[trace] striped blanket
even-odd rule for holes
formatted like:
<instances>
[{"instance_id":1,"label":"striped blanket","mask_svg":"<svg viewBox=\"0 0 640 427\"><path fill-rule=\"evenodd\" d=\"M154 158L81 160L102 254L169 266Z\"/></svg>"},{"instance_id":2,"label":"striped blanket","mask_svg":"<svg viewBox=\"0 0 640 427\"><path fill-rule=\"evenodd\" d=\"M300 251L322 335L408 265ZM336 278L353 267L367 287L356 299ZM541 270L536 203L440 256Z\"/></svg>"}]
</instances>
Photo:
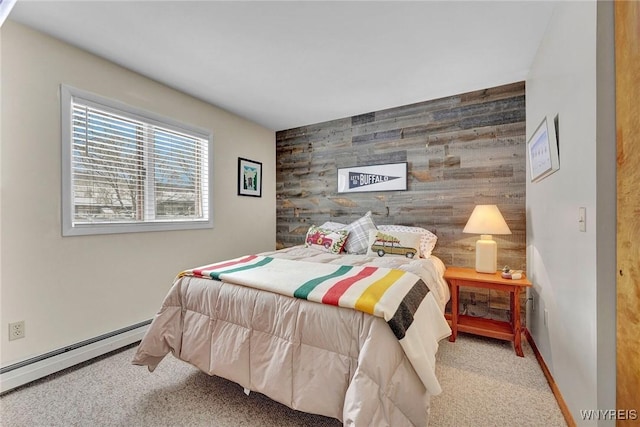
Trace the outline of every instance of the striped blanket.
<instances>
[{"instance_id":1,"label":"striped blanket","mask_svg":"<svg viewBox=\"0 0 640 427\"><path fill-rule=\"evenodd\" d=\"M430 290L420 277L412 273L397 269L371 266L355 266L328 264L282 259L267 256L251 255L183 271L178 277L189 276L211 279L241 285L320 303L355 309L384 319L392 330L425 386L433 394L438 394L441 390L435 375L434 360L428 356L424 348L430 348L434 343L424 343L425 334L421 332L419 324L412 328L416 314L420 309L422 319L428 319L432 316L442 316L433 297L431 300L433 307L427 307L426 298Z\"/></svg>"}]
</instances>

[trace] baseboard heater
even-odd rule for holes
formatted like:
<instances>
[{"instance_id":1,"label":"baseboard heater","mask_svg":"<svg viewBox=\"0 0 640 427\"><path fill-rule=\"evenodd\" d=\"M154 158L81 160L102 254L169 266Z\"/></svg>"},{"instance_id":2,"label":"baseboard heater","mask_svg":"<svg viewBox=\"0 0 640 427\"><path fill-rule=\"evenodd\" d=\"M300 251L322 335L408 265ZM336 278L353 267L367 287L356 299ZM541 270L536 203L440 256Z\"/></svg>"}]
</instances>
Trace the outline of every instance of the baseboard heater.
<instances>
[{"instance_id":1,"label":"baseboard heater","mask_svg":"<svg viewBox=\"0 0 640 427\"><path fill-rule=\"evenodd\" d=\"M0 368L0 393L4 393L15 388L46 376L94 358L118 349L141 340L152 320L148 320L108 333L16 363Z\"/></svg>"}]
</instances>

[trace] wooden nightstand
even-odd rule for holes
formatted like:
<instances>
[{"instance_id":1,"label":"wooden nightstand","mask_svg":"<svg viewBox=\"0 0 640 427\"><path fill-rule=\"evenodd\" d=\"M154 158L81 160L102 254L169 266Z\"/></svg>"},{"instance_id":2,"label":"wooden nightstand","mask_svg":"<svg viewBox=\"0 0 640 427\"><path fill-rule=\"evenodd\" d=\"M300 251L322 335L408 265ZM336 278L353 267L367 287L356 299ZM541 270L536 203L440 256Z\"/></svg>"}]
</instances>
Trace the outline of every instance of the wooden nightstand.
<instances>
[{"instance_id":1,"label":"wooden nightstand","mask_svg":"<svg viewBox=\"0 0 640 427\"><path fill-rule=\"evenodd\" d=\"M451 288L451 325L452 333L449 340L455 342L458 331L470 333L514 342L514 350L518 356L524 357L521 344L520 294L526 288L531 286L531 282L525 278L519 280L505 279L501 277L501 271L493 274L479 273L470 268L448 267L444 276ZM459 314L459 290L460 286L478 288L491 289L510 293L510 322L501 321Z\"/></svg>"}]
</instances>

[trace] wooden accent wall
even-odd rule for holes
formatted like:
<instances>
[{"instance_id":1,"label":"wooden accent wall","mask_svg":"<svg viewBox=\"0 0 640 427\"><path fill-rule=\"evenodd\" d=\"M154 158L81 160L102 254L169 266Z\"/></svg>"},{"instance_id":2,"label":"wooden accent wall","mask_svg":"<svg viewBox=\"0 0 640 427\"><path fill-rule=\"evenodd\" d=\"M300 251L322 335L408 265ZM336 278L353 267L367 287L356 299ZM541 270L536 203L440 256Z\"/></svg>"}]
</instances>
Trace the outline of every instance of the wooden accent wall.
<instances>
[{"instance_id":1,"label":"wooden accent wall","mask_svg":"<svg viewBox=\"0 0 640 427\"><path fill-rule=\"evenodd\" d=\"M423 227L439 236L434 253L448 265L473 267L475 263L475 242L479 236L461 233L476 204L497 204L513 234L493 237L498 243L498 264L525 270L525 178L526 172L525 83L519 82L502 86L277 132L276 136L277 188L277 246L281 248L303 243L307 229L312 224L319 225L328 220L349 223L371 210L376 224L400 224ZM408 161L408 191L337 194L337 168L378 164Z\"/></svg>"}]
</instances>

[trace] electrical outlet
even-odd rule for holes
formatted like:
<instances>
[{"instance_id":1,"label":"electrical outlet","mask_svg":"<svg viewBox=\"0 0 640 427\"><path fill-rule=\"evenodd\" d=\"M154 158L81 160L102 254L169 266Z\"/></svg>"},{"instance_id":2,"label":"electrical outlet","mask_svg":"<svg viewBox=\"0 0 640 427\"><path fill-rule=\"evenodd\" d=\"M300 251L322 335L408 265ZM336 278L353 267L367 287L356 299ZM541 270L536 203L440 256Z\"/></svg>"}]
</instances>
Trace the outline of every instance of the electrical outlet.
<instances>
[{"instance_id":1,"label":"electrical outlet","mask_svg":"<svg viewBox=\"0 0 640 427\"><path fill-rule=\"evenodd\" d=\"M25 322L23 321L17 321L19 322L9 323L9 340L15 340L20 339L25 337Z\"/></svg>"}]
</instances>

